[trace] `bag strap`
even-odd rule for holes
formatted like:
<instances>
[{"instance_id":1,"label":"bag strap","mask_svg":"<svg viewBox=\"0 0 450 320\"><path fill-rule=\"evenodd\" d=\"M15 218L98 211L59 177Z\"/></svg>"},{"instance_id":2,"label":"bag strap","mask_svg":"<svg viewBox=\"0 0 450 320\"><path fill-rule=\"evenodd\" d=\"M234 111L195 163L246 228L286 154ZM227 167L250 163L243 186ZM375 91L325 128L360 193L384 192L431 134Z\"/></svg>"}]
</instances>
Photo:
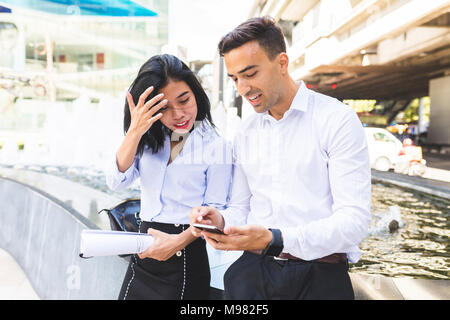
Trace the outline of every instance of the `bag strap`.
<instances>
[{"instance_id":1,"label":"bag strap","mask_svg":"<svg viewBox=\"0 0 450 320\"><path fill-rule=\"evenodd\" d=\"M103 209L99 211L98 214L103 213L101 212L106 211L108 213L111 211L108 209Z\"/></svg>"},{"instance_id":2,"label":"bag strap","mask_svg":"<svg viewBox=\"0 0 450 320\"><path fill-rule=\"evenodd\" d=\"M141 223L140 212L138 211L139 212L135 212L135 216L136 220L138 226L140 226Z\"/></svg>"}]
</instances>

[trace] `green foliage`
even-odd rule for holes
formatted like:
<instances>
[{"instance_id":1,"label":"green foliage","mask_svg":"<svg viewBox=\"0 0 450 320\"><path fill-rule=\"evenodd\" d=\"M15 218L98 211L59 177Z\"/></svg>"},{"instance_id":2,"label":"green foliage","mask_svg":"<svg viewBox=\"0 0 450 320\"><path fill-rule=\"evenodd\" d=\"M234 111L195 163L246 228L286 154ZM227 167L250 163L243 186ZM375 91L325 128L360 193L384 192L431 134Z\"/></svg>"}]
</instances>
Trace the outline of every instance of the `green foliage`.
<instances>
[{"instance_id":1,"label":"green foliage","mask_svg":"<svg viewBox=\"0 0 450 320\"><path fill-rule=\"evenodd\" d=\"M364 114L360 116L362 122L375 124L380 125L384 124L382 119L380 117L382 116L376 116L376 111L384 108L384 106L376 104L376 100L344 100L343 102L351 107L355 112ZM417 122L419 118L419 109L420 99L417 98L413 100L405 110L397 115L395 119L396 122L407 123ZM429 123L430 109L430 97L424 97L424 121ZM363 113L373 113L375 114L369 115Z\"/></svg>"},{"instance_id":2,"label":"green foliage","mask_svg":"<svg viewBox=\"0 0 450 320\"><path fill-rule=\"evenodd\" d=\"M17 142L18 150L24 150L24 141L20 140L18 141Z\"/></svg>"},{"instance_id":3,"label":"green foliage","mask_svg":"<svg viewBox=\"0 0 450 320\"><path fill-rule=\"evenodd\" d=\"M416 122L419 120L419 109L420 99L414 99L406 109L402 112L397 115L396 120L398 122L403 122L407 123ZM424 112L425 122L429 122L430 110L430 98L428 97L424 97Z\"/></svg>"},{"instance_id":4,"label":"green foliage","mask_svg":"<svg viewBox=\"0 0 450 320\"><path fill-rule=\"evenodd\" d=\"M355 111L359 113L364 112L371 112L375 107L376 109L376 100L344 100L343 102L348 105Z\"/></svg>"}]
</instances>

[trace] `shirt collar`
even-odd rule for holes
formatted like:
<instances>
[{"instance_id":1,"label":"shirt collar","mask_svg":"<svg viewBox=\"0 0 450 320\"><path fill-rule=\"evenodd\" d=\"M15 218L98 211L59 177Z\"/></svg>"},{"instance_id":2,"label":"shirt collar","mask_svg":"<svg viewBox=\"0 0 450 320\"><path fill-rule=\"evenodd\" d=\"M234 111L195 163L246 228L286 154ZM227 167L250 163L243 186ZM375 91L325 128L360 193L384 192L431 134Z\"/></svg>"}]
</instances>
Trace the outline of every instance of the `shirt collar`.
<instances>
[{"instance_id":1,"label":"shirt collar","mask_svg":"<svg viewBox=\"0 0 450 320\"><path fill-rule=\"evenodd\" d=\"M196 127L194 129L192 133L195 131L203 137L204 137L205 134L212 129L212 128L206 118L204 120L200 122L195 124Z\"/></svg>"},{"instance_id":2,"label":"shirt collar","mask_svg":"<svg viewBox=\"0 0 450 320\"><path fill-rule=\"evenodd\" d=\"M299 81L299 88L291 104L290 109L293 109L305 112L307 111L308 103L309 89L308 89L303 81Z\"/></svg>"},{"instance_id":3,"label":"shirt collar","mask_svg":"<svg viewBox=\"0 0 450 320\"><path fill-rule=\"evenodd\" d=\"M284 116L285 116L293 111L290 110L296 110L300 111L305 112L307 111L308 103L309 89L308 89L303 81L298 81L299 87L295 96L292 102L291 103L290 108L286 111ZM268 110L263 113L263 117L270 120L276 120L269 114Z\"/></svg>"}]
</instances>

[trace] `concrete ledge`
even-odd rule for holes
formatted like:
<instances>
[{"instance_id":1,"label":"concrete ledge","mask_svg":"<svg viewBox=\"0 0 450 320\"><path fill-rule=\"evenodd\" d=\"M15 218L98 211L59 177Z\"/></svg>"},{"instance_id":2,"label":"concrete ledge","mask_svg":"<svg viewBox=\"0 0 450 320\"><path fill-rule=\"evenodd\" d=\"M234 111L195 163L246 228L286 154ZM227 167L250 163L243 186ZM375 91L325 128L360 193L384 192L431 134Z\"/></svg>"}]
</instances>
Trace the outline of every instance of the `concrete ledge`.
<instances>
[{"instance_id":1,"label":"concrete ledge","mask_svg":"<svg viewBox=\"0 0 450 320\"><path fill-rule=\"evenodd\" d=\"M415 279L393 278L392 280L403 296L407 300L450 300L450 280L437 280L419 279Z\"/></svg>"},{"instance_id":2,"label":"concrete ledge","mask_svg":"<svg viewBox=\"0 0 450 320\"><path fill-rule=\"evenodd\" d=\"M444 280L412 279L402 278L393 278L377 275L360 274L356 273L350 273L356 300L450 300L450 280Z\"/></svg>"},{"instance_id":3,"label":"concrete ledge","mask_svg":"<svg viewBox=\"0 0 450 320\"><path fill-rule=\"evenodd\" d=\"M79 236L82 229L97 227L71 209L66 207L49 196L35 189L17 182L0 178L0 199L2 203L0 210L0 248L6 248L24 271L30 281L33 288L41 299L117 299L123 277L127 267L127 261L118 257L99 257L87 260L79 258Z\"/></svg>"},{"instance_id":4,"label":"concrete ledge","mask_svg":"<svg viewBox=\"0 0 450 320\"><path fill-rule=\"evenodd\" d=\"M0 176L1 178L20 183L43 195L70 211L70 213L76 216L85 224L90 227L93 225L101 229L110 229L110 224L106 214L96 214L99 210L110 207L120 202L122 199L112 196L100 191L58 176L29 170L21 170L6 168L0 168Z\"/></svg>"},{"instance_id":5,"label":"concrete ledge","mask_svg":"<svg viewBox=\"0 0 450 320\"><path fill-rule=\"evenodd\" d=\"M442 181L438 181L415 176L410 176L396 173L392 172L383 172L372 169L372 181L388 183L393 185L418 191L424 193L450 200L450 183Z\"/></svg>"},{"instance_id":6,"label":"concrete ledge","mask_svg":"<svg viewBox=\"0 0 450 320\"><path fill-rule=\"evenodd\" d=\"M350 277L352 282L356 300L404 300L404 298L400 291L396 287L391 278L380 276L374 276L354 273L350 273Z\"/></svg>"}]
</instances>

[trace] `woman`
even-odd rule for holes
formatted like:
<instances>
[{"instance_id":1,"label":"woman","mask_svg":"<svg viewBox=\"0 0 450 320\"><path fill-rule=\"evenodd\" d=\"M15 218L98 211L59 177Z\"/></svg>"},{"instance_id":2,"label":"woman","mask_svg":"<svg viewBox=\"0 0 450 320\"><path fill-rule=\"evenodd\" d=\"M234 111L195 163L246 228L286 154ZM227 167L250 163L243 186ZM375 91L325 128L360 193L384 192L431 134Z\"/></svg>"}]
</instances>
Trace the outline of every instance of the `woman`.
<instances>
[{"instance_id":1,"label":"woman","mask_svg":"<svg viewBox=\"0 0 450 320\"><path fill-rule=\"evenodd\" d=\"M140 177L141 195L141 219L140 232L147 232L154 237L154 242L146 251L137 255L133 255L123 282L119 299L208 299L210 272L205 240L192 236L189 224L189 215L192 207L204 205L222 208L226 205L231 175L230 147L216 132L210 114L210 102L193 72L181 61L173 55L159 55L151 58L142 66L128 93L125 106L124 125L125 137L116 154L116 160L110 173L107 177L108 186L114 190L120 190L130 185L136 178Z\"/></svg>"}]
</instances>

